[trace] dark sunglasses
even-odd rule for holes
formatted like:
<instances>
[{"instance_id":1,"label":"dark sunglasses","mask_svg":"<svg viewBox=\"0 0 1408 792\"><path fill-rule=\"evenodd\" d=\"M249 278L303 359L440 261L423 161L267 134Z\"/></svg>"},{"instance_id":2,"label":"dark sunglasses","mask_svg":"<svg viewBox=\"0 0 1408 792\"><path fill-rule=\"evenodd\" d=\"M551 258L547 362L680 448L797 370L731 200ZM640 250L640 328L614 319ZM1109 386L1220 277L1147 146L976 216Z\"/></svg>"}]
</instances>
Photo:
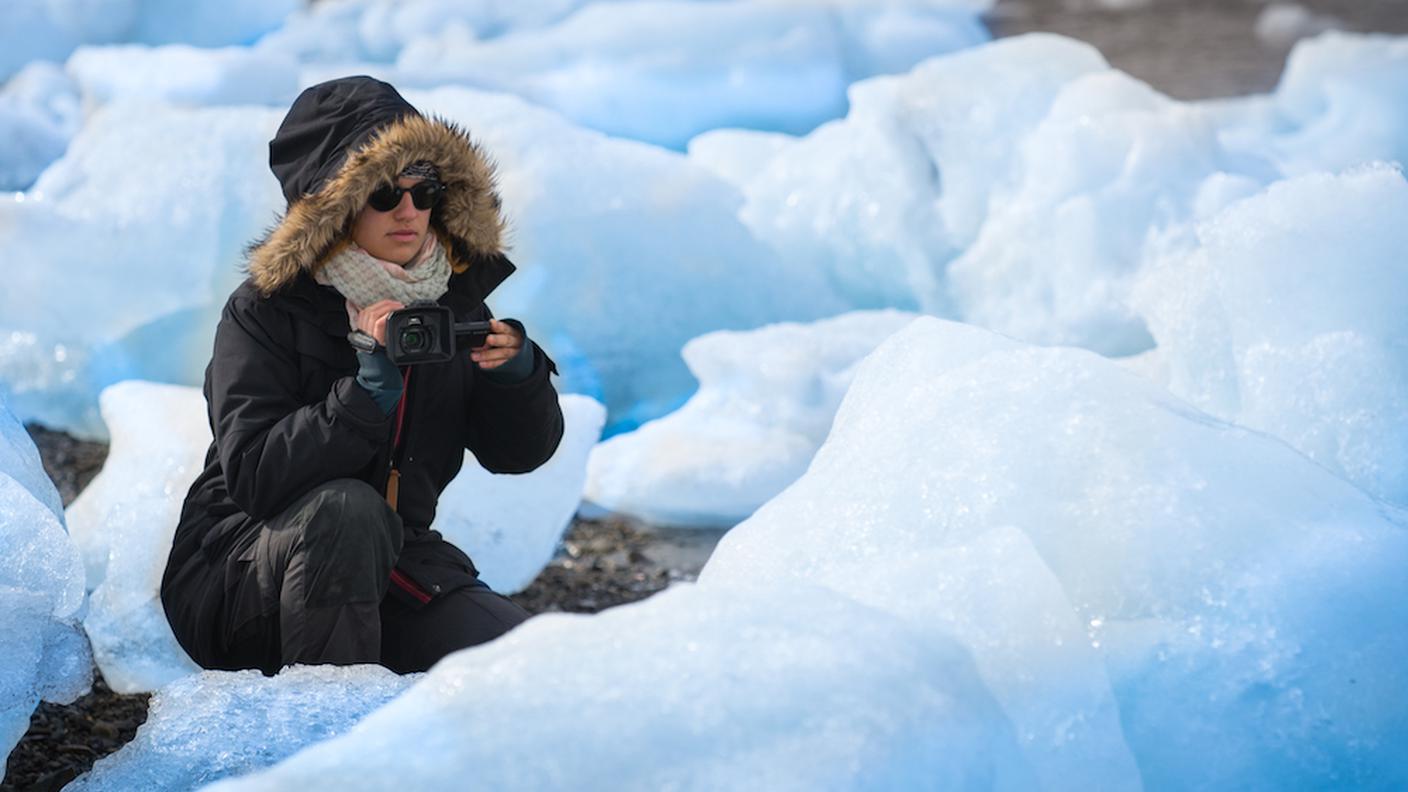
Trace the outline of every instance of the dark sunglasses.
<instances>
[{"instance_id":1,"label":"dark sunglasses","mask_svg":"<svg viewBox=\"0 0 1408 792\"><path fill-rule=\"evenodd\" d=\"M385 185L368 195L367 203L370 208L379 212L388 212L394 210L400 203L403 195L409 191L414 207L418 210L429 210L438 204L444 193L444 186L438 182L422 181L409 188L405 188L393 185Z\"/></svg>"}]
</instances>

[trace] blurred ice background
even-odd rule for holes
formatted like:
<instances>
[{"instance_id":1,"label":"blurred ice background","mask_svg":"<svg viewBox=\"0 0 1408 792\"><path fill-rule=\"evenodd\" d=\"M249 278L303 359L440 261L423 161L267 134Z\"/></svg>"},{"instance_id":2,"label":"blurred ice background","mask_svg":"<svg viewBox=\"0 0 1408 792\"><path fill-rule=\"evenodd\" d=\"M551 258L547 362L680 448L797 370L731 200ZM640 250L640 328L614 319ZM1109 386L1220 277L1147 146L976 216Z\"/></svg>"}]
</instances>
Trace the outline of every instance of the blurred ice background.
<instances>
[{"instance_id":1,"label":"blurred ice background","mask_svg":"<svg viewBox=\"0 0 1408 792\"><path fill-rule=\"evenodd\" d=\"M0 218L0 396L7 407L0 458L0 547L7 555L0 727L12 747L37 700L70 700L87 686L90 651L118 690L163 689L141 736L85 779L86 788L186 788L282 763L221 788L449 786L471 776L487 786L874 788L1402 787L1408 784L1408 645L1408 523L1408 38L1350 30L1408 31L1408 3L1190 3L1173 13L1165 0L538 0L263 0L238 7L156 0L15 0L0 10ZM273 679L195 671L174 645L153 595L177 510L209 439L198 384L221 302L240 279L241 250L283 210L264 147L288 103L307 84L353 72L391 79L418 107L465 124L496 158L519 273L491 298L498 313L520 317L559 363L570 437L549 469L509 483L468 468L442 502L443 525L507 591L533 578L581 501L654 523L731 529L696 583L596 617L541 616L498 642L450 657L423 679L400 682L372 669L292 669ZM65 518L21 422L112 440L108 467ZM1128 33L1140 13L1157 14L1175 62L1161 63ZM233 724L215 744L205 723L217 709ZM411 751L438 759L408 767L391 759Z\"/></svg>"}]
</instances>

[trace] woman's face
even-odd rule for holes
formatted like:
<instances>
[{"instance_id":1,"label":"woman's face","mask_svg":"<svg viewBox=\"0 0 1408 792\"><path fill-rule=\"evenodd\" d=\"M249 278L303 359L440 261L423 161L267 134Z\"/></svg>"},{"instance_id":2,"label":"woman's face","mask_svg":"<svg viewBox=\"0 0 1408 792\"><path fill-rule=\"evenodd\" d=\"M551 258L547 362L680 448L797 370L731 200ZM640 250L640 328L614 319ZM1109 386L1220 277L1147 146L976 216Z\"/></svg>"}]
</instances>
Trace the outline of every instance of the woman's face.
<instances>
[{"instance_id":1,"label":"woman's face","mask_svg":"<svg viewBox=\"0 0 1408 792\"><path fill-rule=\"evenodd\" d=\"M351 233L353 242L374 257L402 265L410 262L419 251L428 233L431 209L420 210L415 207L410 192L400 195L400 201L393 210L383 212L365 205L354 220ZM422 179L401 177L396 182L398 187L409 188L419 183Z\"/></svg>"}]
</instances>

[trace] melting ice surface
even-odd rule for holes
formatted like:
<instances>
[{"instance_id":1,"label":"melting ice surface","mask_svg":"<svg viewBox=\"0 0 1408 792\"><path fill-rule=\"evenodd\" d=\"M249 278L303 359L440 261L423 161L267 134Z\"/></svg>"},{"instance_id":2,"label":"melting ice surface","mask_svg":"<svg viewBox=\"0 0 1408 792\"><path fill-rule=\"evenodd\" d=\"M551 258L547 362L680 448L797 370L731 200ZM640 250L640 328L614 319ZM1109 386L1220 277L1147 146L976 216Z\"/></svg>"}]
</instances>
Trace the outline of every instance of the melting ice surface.
<instances>
[{"instance_id":1,"label":"melting ice surface","mask_svg":"<svg viewBox=\"0 0 1408 792\"><path fill-rule=\"evenodd\" d=\"M891 310L854 312L808 325L778 324L751 331L710 333L688 342L681 355L700 384L698 392L676 412L599 444L592 452L585 495L591 502L618 512L628 512L655 524L730 527L746 518L802 474L824 439L858 362L888 336L914 319L914 314Z\"/></svg>"},{"instance_id":2,"label":"melting ice surface","mask_svg":"<svg viewBox=\"0 0 1408 792\"><path fill-rule=\"evenodd\" d=\"M83 601L83 569L77 551L66 532L59 494L45 473L34 443L0 398L0 554L6 561L0 565L0 688L0 756L7 756L28 728L31 713L40 700L68 703L87 691L91 683L91 658L88 643L77 623Z\"/></svg>"},{"instance_id":3,"label":"melting ice surface","mask_svg":"<svg viewBox=\"0 0 1408 792\"><path fill-rule=\"evenodd\" d=\"M850 115L802 139L721 130L695 139L689 157L744 191L744 221L784 259L825 271L847 300L860 304L913 306L1042 343L1073 343L1110 354L1144 352L1128 365L1220 418L1272 433L1375 495L1408 504L1408 368L1408 259L1404 259L1408 117L1401 99L1408 87L1408 40L1332 35L1297 47L1276 94L1256 100L1205 105L1176 103L1106 66L1097 51L1068 39L1034 34L926 62L909 74L854 85ZM746 377L700 378L701 393L687 408L602 446L589 488L603 503L651 519L730 522L741 506L726 483L747 477L756 507L796 476L751 476L786 454L772 442L735 455L682 449L666 441L685 424L695 437L729 437L757 397ZM832 363L799 347L789 361L799 382L826 374ZM714 370L751 366L759 353L740 343L717 353L732 358Z\"/></svg>"},{"instance_id":4,"label":"melting ice surface","mask_svg":"<svg viewBox=\"0 0 1408 792\"><path fill-rule=\"evenodd\" d=\"M150 691L198 670L176 642L159 600L160 582L186 492L202 469L210 438L205 401L199 389L132 381L111 386L102 395L103 418L111 430L111 450L103 470L68 509L69 523L87 569L92 595L84 627L93 644L95 659L111 689L124 693ZM587 455L600 434L605 412L599 404L582 396L563 395L564 437L554 457L533 473L515 476L490 474L467 455L463 469L442 494L434 527L472 556L488 585L509 594L526 586L550 559L581 498Z\"/></svg>"},{"instance_id":5,"label":"melting ice surface","mask_svg":"<svg viewBox=\"0 0 1408 792\"><path fill-rule=\"evenodd\" d=\"M263 768L313 743L339 735L368 713L402 693L421 675L399 676L379 666L294 666L270 680L257 671L224 672L208 671L185 677L161 689L150 699L147 719L134 740L114 754L98 761L89 772L64 788L72 792L120 790L192 790L228 776Z\"/></svg>"},{"instance_id":6,"label":"melting ice surface","mask_svg":"<svg viewBox=\"0 0 1408 792\"><path fill-rule=\"evenodd\" d=\"M286 789L312 784L374 790L394 783L439 787L470 775L489 788L543 788L569 783L587 788L1095 788L1400 786L1408 782L1408 675L1400 660L1408 650L1408 514L1376 500L1272 437L1215 420L1146 380L1089 351L1029 346L973 327L921 317L862 361L825 443L802 478L725 537L697 582L595 617L540 616L493 644L451 655L406 694L348 731L267 771L217 787L222 790ZM429 752L437 762L389 763L386 753Z\"/></svg>"},{"instance_id":7,"label":"melting ice surface","mask_svg":"<svg viewBox=\"0 0 1408 792\"><path fill-rule=\"evenodd\" d=\"M5 79L29 62L38 60L61 61L80 44L130 42L157 44L177 42L209 47L233 44L248 44L277 26L300 4L300 0L251 0L237 4L199 0L119 0L76 2L70 0L11 0L0 7L0 81Z\"/></svg>"}]
</instances>

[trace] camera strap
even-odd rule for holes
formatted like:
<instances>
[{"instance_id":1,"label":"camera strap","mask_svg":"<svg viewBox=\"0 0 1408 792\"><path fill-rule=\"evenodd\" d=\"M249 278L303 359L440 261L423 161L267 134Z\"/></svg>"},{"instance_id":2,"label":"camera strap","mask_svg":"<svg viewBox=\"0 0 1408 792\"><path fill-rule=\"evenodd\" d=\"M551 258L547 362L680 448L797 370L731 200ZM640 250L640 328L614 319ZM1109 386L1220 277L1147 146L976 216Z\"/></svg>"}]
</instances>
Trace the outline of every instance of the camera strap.
<instances>
[{"instance_id":1,"label":"camera strap","mask_svg":"<svg viewBox=\"0 0 1408 792\"><path fill-rule=\"evenodd\" d=\"M391 465L385 489L385 496L389 506L395 511L398 505L400 473L397 466L402 437L405 415L409 394L409 382L412 369L408 366L403 374L403 389L397 408L396 428L391 451Z\"/></svg>"}]
</instances>

